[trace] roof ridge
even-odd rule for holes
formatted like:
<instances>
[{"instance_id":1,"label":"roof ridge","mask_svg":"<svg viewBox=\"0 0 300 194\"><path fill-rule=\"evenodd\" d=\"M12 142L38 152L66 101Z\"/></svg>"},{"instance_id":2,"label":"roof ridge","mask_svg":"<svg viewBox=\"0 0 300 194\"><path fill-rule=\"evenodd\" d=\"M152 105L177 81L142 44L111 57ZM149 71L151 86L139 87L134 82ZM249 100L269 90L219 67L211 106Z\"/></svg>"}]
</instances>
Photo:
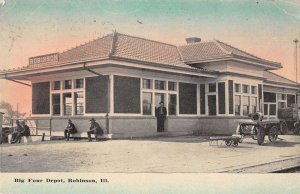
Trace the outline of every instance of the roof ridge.
<instances>
[{"instance_id":1,"label":"roof ridge","mask_svg":"<svg viewBox=\"0 0 300 194\"><path fill-rule=\"evenodd\" d=\"M227 43L221 42L223 41L215 40L219 43L220 45L220 43L230 47L237 50L241 52L243 52L248 55L257 59L263 59L259 57L249 53L241 49L235 47ZM240 55L233 52L230 53L238 55Z\"/></svg>"},{"instance_id":2,"label":"roof ridge","mask_svg":"<svg viewBox=\"0 0 300 194\"><path fill-rule=\"evenodd\" d=\"M192 45L194 45L206 43L211 43L215 40L205 40L207 41L202 41L198 42L190 43L187 44L187 43L180 45L176 46L178 47L182 47Z\"/></svg>"},{"instance_id":3,"label":"roof ridge","mask_svg":"<svg viewBox=\"0 0 300 194\"><path fill-rule=\"evenodd\" d=\"M213 41L217 46L218 47L225 53L228 54L233 54L233 52L231 52L222 47L220 43L217 39L214 39Z\"/></svg>"},{"instance_id":4,"label":"roof ridge","mask_svg":"<svg viewBox=\"0 0 300 194\"><path fill-rule=\"evenodd\" d=\"M298 85L298 83L294 81L282 76L278 74L267 70L268 71L264 71L270 73L277 76L292 82Z\"/></svg>"},{"instance_id":5,"label":"roof ridge","mask_svg":"<svg viewBox=\"0 0 300 194\"><path fill-rule=\"evenodd\" d=\"M177 47L177 46L172 44L158 41L145 38L131 35L126 34L122 33L117 33L120 35L127 36L128 37L140 39L152 42L163 44L175 47Z\"/></svg>"},{"instance_id":6,"label":"roof ridge","mask_svg":"<svg viewBox=\"0 0 300 194\"><path fill-rule=\"evenodd\" d=\"M111 51L110 49L109 56L110 56L114 55L116 44L117 38L117 34L119 34L115 31L114 30L113 34L111 46Z\"/></svg>"}]
</instances>

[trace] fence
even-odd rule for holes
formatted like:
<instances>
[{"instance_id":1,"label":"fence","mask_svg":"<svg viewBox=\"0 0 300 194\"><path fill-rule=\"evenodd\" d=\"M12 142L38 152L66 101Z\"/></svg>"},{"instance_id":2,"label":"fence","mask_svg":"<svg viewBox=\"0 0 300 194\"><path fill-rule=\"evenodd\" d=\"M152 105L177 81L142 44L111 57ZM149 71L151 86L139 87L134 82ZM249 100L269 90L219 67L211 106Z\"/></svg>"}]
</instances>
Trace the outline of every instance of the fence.
<instances>
[{"instance_id":1,"label":"fence","mask_svg":"<svg viewBox=\"0 0 300 194\"><path fill-rule=\"evenodd\" d=\"M51 136L52 129L51 124L51 119L37 118L39 119L25 118L6 118L6 125L12 126L11 127L11 129L14 130L16 129L16 122L17 120L22 121L20 120L25 121L26 125L28 125L30 132L31 135L42 135L44 132L46 136Z\"/></svg>"}]
</instances>

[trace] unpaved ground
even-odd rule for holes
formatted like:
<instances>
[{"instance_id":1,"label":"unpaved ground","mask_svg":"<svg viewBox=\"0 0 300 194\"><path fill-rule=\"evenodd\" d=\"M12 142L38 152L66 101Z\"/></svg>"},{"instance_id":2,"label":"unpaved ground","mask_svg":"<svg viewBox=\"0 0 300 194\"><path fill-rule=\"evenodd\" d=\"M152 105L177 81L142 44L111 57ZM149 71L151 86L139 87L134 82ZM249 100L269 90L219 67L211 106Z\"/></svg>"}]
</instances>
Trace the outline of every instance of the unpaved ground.
<instances>
[{"instance_id":1,"label":"unpaved ground","mask_svg":"<svg viewBox=\"0 0 300 194\"><path fill-rule=\"evenodd\" d=\"M298 157L300 163L300 136L289 136L280 136L280 139L274 144L267 142L262 146L258 146L254 140L248 138L236 148L223 145L215 146L217 145L210 146L208 141L200 137L170 137L150 139L126 140L113 140L102 142L71 141L67 142L63 141L56 141L36 142L28 144L13 145L5 144L0 145L1 153L1 162L0 167L1 172L130 172L164 172L168 173L175 172L220 172L242 168L255 165L263 164L275 161Z\"/></svg>"}]
</instances>

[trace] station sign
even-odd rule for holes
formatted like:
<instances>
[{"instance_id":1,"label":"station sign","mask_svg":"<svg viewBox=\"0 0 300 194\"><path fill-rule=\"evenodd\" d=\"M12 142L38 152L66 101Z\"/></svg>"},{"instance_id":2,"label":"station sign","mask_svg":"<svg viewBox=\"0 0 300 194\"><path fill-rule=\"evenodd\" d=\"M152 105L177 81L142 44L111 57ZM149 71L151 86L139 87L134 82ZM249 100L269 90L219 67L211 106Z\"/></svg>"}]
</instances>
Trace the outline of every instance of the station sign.
<instances>
[{"instance_id":1,"label":"station sign","mask_svg":"<svg viewBox=\"0 0 300 194\"><path fill-rule=\"evenodd\" d=\"M54 62L58 62L59 58L59 54L57 53L54 53L50 54L39 56L29 58L29 65L33 65L45 63Z\"/></svg>"}]
</instances>

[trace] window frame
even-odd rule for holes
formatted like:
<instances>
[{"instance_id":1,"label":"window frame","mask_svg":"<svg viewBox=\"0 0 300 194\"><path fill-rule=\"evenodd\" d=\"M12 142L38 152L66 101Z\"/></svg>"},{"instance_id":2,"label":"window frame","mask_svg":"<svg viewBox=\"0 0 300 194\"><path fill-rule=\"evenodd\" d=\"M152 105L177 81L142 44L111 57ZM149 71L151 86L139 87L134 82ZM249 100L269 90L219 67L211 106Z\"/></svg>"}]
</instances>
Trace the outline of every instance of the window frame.
<instances>
[{"instance_id":1,"label":"window frame","mask_svg":"<svg viewBox=\"0 0 300 194\"><path fill-rule=\"evenodd\" d=\"M54 117L71 116L79 116L86 115L85 110L86 105L85 102L85 86L86 82L85 77L78 77L76 78L75 78L55 80L50 81L51 88L50 93L50 115ZM66 93L71 93L72 97L72 111L71 115L65 115L64 112L64 104L63 95ZM83 102L84 100L83 107L83 114L76 114L75 107L75 93L77 93L78 92L82 92L83 94ZM60 96L60 114L53 114L53 102L52 95L55 94L59 94ZM72 89L64 89L64 81L66 81L67 80L71 80L72 85ZM61 85L60 90L52 90L55 81L60 81ZM83 87L81 88L75 88L76 86L76 80L78 80L79 79L83 79Z\"/></svg>"},{"instance_id":2,"label":"window frame","mask_svg":"<svg viewBox=\"0 0 300 194\"><path fill-rule=\"evenodd\" d=\"M249 105L249 112L248 114L253 112L252 99L252 97L256 97L256 104L257 104L256 108L257 110L255 111L262 111L260 110L261 108L259 103L258 88L258 84L261 84L259 83L252 83L239 81L235 81L233 82L234 86L234 90L233 94L234 100L234 114L232 115L240 117L245 117L245 115L243 115L244 100L242 99L245 97L249 97L250 100ZM238 116L235 111L236 104L235 100L235 96L240 96L240 113ZM236 87L235 89L236 84L240 86L240 91L238 92L236 92ZM244 93L243 86L247 86L248 88L248 89L247 93ZM256 87L256 92L254 95L252 92L252 88L253 86Z\"/></svg>"}]
</instances>

